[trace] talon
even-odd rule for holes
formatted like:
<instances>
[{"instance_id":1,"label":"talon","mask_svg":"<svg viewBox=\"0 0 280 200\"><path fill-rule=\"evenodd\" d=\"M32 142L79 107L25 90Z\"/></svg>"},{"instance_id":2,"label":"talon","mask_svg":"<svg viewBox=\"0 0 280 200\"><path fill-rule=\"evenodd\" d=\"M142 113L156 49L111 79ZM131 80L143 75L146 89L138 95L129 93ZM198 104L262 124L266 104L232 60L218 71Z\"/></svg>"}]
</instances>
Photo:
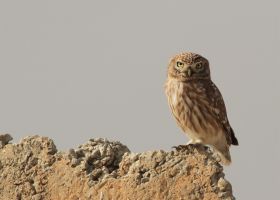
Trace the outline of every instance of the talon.
<instances>
[{"instance_id":1,"label":"talon","mask_svg":"<svg viewBox=\"0 0 280 200\"><path fill-rule=\"evenodd\" d=\"M188 148L188 145L177 145L179 146L175 146L171 147L176 149L176 151L181 151Z\"/></svg>"}]
</instances>

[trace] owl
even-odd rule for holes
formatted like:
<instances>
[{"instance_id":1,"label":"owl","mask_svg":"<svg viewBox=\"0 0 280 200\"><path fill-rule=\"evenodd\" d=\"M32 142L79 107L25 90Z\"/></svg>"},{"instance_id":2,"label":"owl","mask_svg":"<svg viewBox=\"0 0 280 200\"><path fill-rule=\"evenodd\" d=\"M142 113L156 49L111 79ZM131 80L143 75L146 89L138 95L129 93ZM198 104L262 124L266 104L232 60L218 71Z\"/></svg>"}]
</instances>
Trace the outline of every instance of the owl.
<instances>
[{"instance_id":1,"label":"owl","mask_svg":"<svg viewBox=\"0 0 280 200\"><path fill-rule=\"evenodd\" d=\"M238 145L238 141L229 123L224 102L221 93L211 79L209 63L207 59L198 54L190 52L186 52L175 56L169 62L167 79L165 85L165 91L170 109L177 123L190 140L187 145L190 144L201 144L212 147L221 159L221 163L228 166L231 162L231 158L229 150L230 145Z\"/></svg>"}]
</instances>

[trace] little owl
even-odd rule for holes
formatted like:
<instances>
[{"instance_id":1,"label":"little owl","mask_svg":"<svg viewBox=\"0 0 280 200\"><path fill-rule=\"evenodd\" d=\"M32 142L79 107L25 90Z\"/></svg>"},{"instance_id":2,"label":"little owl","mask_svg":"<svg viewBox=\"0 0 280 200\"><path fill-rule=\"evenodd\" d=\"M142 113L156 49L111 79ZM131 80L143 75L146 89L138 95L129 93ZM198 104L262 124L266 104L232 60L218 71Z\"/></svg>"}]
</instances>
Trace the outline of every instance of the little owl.
<instances>
[{"instance_id":1,"label":"little owl","mask_svg":"<svg viewBox=\"0 0 280 200\"><path fill-rule=\"evenodd\" d=\"M171 59L168 68L168 74L165 86L165 90L167 97L169 106L177 123L190 139L189 144L196 144L198 143L211 146L219 155L223 164L228 165L231 163L231 158L229 148L231 144L238 145L238 141L228 121L224 102L221 93L211 80L209 64L208 60L200 55L191 52L187 52L175 56Z\"/></svg>"}]
</instances>

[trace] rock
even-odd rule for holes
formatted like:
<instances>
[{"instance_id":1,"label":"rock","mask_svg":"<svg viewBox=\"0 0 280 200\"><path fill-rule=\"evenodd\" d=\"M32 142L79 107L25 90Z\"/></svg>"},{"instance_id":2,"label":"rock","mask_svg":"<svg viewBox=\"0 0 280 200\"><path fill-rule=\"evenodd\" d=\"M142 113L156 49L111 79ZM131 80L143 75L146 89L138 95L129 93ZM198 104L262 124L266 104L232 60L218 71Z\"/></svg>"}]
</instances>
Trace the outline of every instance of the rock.
<instances>
[{"instance_id":1,"label":"rock","mask_svg":"<svg viewBox=\"0 0 280 200\"><path fill-rule=\"evenodd\" d=\"M5 145L9 143L9 141L13 140L13 139L10 134L4 134L0 135L0 148L4 147Z\"/></svg>"},{"instance_id":2,"label":"rock","mask_svg":"<svg viewBox=\"0 0 280 200\"><path fill-rule=\"evenodd\" d=\"M47 179L48 173L46 169L51 166L55 162L55 158L56 148L52 140L48 139L50 138L35 136L30 136L23 139L19 144L9 145L4 146L0 151L0 158L2 166L2 169L0 169L0 189L3 185L4 190L1 193L0 199L37 199L41 196L36 194L38 188L41 188L41 192L43 196L45 190L44 186Z\"/></svg>"},{"instance_id":3,"label":"rock","mask_svg":"<svg viewBox=\"0 0 280 200\"><path fill-rule=\"evenodd\" d=\"M96 139L90 139L85 145L80 145L78 149L74 150L75 149L70 149L68 155L69 160L70 158L70 163L71 167L75 167L76 174L82 172L80 171L85 171L91 181L102 181L103 177L115 177L109 175L119 168L119 163L121 162L123 154L131 151L124 145L119 142L109 142L108 140L100 138Z\"/></svg>"},{"instance_id":4,"label":"rock","mask_svg":"<svg viewBox=\"0 0 280 200\"><path fill-rule=\"evenodd\" d=\"M190 199L197 200L202 199L207 200L222 199L227 200L234 199L230 183L225 178L223 172L223 168L217 161L210 150L201 145L195 146L189 146L168 152L162 150L139 153L133 153L124 145L119 142L109 141L105 139L91 139L87 142L76 149L71 149L66 153L57 151L53 141L46 137L34 136L30 136L21 140L19 144L15 144L3 146L0 150L0 199L32 199L36 200L45 199L144 199L158 200L167 199Z\"/></svg>"}]
</instances>

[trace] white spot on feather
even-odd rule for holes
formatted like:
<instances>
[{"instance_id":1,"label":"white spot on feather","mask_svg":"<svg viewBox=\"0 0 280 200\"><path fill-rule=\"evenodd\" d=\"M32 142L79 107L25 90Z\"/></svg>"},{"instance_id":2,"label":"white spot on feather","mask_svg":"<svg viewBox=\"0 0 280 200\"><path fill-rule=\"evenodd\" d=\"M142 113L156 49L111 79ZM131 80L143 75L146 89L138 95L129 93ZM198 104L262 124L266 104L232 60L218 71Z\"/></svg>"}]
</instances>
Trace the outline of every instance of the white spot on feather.
<instances>
[{"instance_id":1,"label":"white spot on feather","mask_svg":"<svg viewBox=\"0 0 280 200\"><path fill-rule=\"evenodd\" d=\"M173 93L172 97L172 101L173 105L176 105L177 103L177 99L178 99L176 91L175 93Z\"/></svg>"}]
</instances>

